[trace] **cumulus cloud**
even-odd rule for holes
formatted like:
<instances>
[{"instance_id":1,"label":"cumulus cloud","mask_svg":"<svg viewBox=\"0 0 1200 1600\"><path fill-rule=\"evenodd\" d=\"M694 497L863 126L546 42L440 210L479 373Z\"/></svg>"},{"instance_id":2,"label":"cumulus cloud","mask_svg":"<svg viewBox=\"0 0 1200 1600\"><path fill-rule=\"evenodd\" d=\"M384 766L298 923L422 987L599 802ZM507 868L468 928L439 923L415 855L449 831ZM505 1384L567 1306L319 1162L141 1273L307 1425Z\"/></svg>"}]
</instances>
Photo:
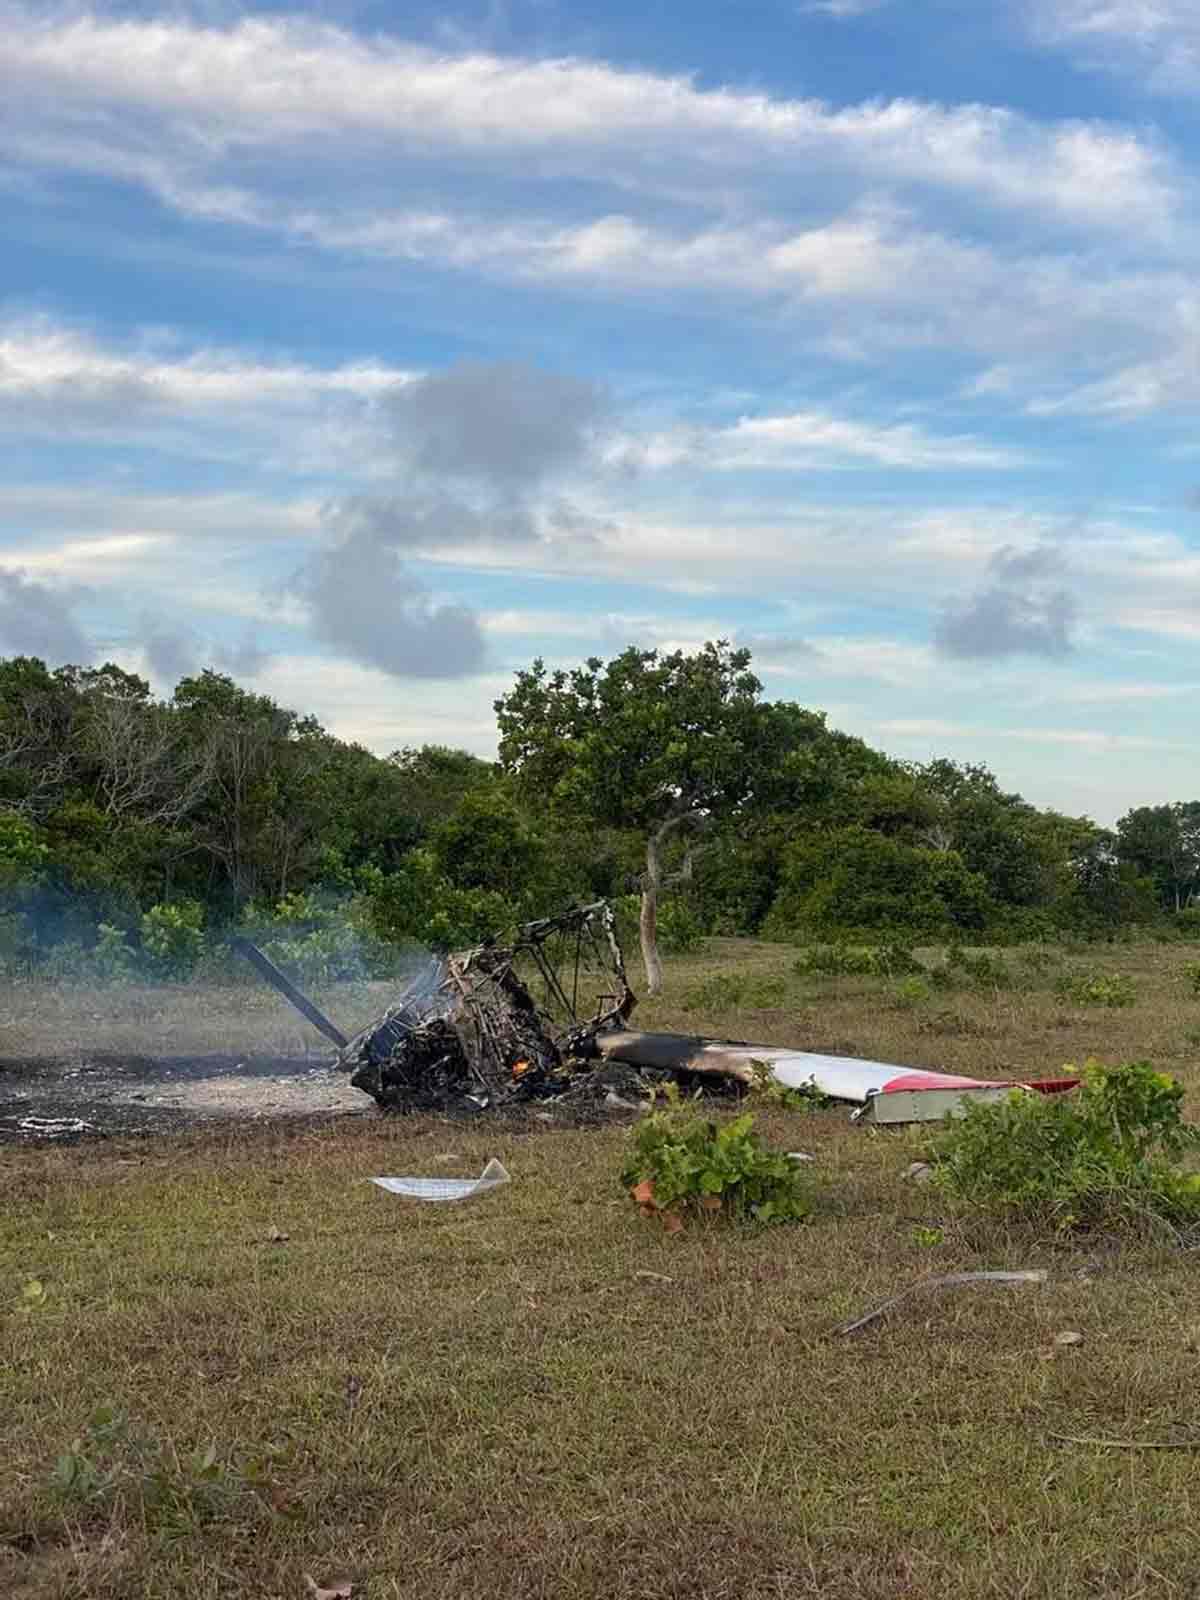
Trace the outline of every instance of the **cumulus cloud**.
<instances>
[{"instance_id":1,"label":"cumulus cloud","mask_svg":"<svg viewBox=\"0 0 1200 1600\"><path fill-rule=\"evenodd\" d=\"M37 582L18 569L0 567L0 650L9 655L24 655L38 657L50 665L87 664L93 659L93 647L74 615L74 606L84 592L77 588L60 588Z\"/></svg>"},{"instance_id":2,"label":"cumulus cloud","mask_svg":"<svg viewBox=\"0 0 1200 1600\"><path fill-rule=\"evenodd\" d=\"M948 608L935 629L935 643L942 654L964 660L982 660L1027 655L1063 660L1074 648L1073 630L1078 609L1073 595L1061 585L1062 564L1057 552L1044 544L1025 551L1003 548L989 561L989 581L963 605Z\"/></svg>"},{"instance_id":3,"label":"cumulus cloud","mask_svg":"<svg viewBox=\"0 0 1200 1600\"><path fill-rule=\"evenodd\" d=\"M425 679L466 677L478 673L484 665L484 633L474 612L462 605L434 603L425 585L403 566L395 549L366 530L359 530L314 557L296 585L310 609L311 625L316 636L349 659L399 677Z\"/></svg>"},{"instance_id":4,"label":"cumulus cloud","mask_svg":"<svg viewBox=\"0 0 1200 1600\"><path fill-rule=\"evenodd\" d=\"M297 591L308 605L317 636L354 659L402 677L444 677L477 674L484 662L484 629L474 611L459 605L437 605L400 556L489 544L519 547L594 538L593 523L558 490L563 475L586 460L604 403L598 388L582 380L514 363L494 365L464 363L405 385L389 397L386 408L395 454L396 487L388 493L350 496L326 508L331 544L312 559L298 581Z\"/></svg>"},{"instance_id":5,"label":"cumulus cloud","mask_svg":"<svg viewBox=\"0 0 1200 1600\"><path fill-rule=\"evenodd\" d=\"M173 627L144 612L139 629L139 641L149 669L156 678L172 685L195 672L201 662L203 648L199 637L188 627Z\"/></svg>"},{"instance_id":6,"label":"cumulus cloud","mask_svg":"<svg viewBox=\"0 0 1200 1600\"><path fill-rule=\"evenodd\" d=\"M147 668L157 683L173 686L182 678L194 675L206 667L213 667L239 680L254 678L260 675L270 660L270 652L263 646L251 628L238 642L233 643L200 633L188 623L174 623L161 616L143 611L135 635Z\"/></svg>"},{"instance_id":7,"label":"cumulus cloud","mask_svg":"<svg viewBox=\"0 0 1200 1600\"><path fill-rule=\"evenodd\" d=\"M577 463L586 453L591 433L605 411L604 400L597 386L584 380L515 363L461 363L442 372L427 375L393 392L385 406L402 457L417 474L439 481L477 482L506 495L541 483L550 474Z\"/></svg>"}]
</instances>

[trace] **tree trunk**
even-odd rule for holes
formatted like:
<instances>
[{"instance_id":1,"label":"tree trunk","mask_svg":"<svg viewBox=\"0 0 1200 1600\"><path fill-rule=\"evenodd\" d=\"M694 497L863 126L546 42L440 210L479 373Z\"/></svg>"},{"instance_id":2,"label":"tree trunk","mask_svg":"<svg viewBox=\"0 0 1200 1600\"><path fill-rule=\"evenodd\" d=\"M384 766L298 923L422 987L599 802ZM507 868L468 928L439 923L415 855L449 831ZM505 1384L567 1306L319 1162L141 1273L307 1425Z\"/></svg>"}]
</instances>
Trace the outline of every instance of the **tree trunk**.
<instances>
[{"instance_id":1,"label":"tree trunk","mask_svg":"<svg viewBox=\"0 0 1200 1600\"><path fill-rule=\"evenodd\" d=\"M661 879L660 843L668 829L664 828L650 834L647 841L646 870L642 887L639 928L641 949L649 996L658 996L662 987L662 967L657 944L657 926L658 902Z\"/></svg>"},{"instance_id":2,"label":"tree trunk","mask_svg":"<svg viewBox=\"0 0 1200 1600\"><path fill-rule=\"evenodd\" d=\"M648 836L646 848L646 870L643 876L639 925L641 951L646 975L648 996L658 996L662 987L662 965L658 950L657 927L659 897L661 890L683 882L690 882L696 849L689 848L681 869L663 878L661 849L670 836L680 828L704 829L708 823L704 816L681 807L672 812L662 824Z\"/></svg>"},{"instance_id":3,"label":"tree trunk","mask_svg":"<svg viewBox=\"0 0 1200 1600\"><path fill-rule=\"evenodd\" d=\"M662 985L662 968L657 946L658 881L651 882L648 874L642 890L639 928L642 957L647 979L647 994L652 997L660 994Z\"/></svg>"}]
</instances>

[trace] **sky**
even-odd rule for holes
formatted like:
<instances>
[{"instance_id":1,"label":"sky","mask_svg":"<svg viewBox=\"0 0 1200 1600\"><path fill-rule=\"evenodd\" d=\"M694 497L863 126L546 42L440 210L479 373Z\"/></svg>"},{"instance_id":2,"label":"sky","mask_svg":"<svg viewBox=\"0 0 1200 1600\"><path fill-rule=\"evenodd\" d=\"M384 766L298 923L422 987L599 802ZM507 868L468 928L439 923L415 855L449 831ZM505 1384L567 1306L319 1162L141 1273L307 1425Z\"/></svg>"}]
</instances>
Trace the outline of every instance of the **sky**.
<instances>
[{"instance_id":1,"label":"sky","mask_svg":"<svg viewBox=\"0 0 1200 1600\"><path fill-rule=\"evenodd\" d=\"M167 695L180 676L210 665L381 752L429 741L495 752L494 700L537 655L556 667L636 645L674 650L720 637L750 648L768 697L798 701L900 758L981 761L1034 802L1110 823L1129 807L1196 795L1193 725L1200 646L1200 6L1191 0L474 0L243 6L224 0L82 9L0 3L0 654L126 665Z\"/></svg>"}]
</instances>

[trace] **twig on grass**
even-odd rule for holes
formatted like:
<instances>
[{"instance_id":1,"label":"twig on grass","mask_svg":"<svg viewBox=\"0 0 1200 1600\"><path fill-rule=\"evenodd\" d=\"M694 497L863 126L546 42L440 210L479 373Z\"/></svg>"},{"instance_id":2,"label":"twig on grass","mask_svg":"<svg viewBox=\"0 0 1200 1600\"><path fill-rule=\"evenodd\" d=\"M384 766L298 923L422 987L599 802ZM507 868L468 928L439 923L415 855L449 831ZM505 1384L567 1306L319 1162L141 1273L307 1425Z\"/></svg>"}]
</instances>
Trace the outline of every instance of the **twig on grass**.
<instances>
[{"instance_id":1,"label":"twig on grass","mask_svg":"<svg viewBox=\"0 0 1200 1600\"><path fill-rule=\"evenodd\" d=\"M1112 1438L1075 1436L1051 1431L1046 1436L1056 1441L1089 1447L1137 1450L1193 1450L1200 1449L1200 1439L1176 1441L1142 1441Z\"/></svg>"},{"instance_id":2,"label":"twig on grass","mask_svg":"<svg viewBox=\"0 0 1200 1600\"><path fill-rule=\"evenodd\" d=\"M885 1302L863 1316L835 1329L834 1333L839 1336L853 1334L881 1319L910 1298L923 1291L989 1282L1010 1284L1023 1283L1044 1284L1048 1273L1042 1269L1016 1271L977 1271L949 1274L924 1280Z\"/></svg>"}]
</instances>

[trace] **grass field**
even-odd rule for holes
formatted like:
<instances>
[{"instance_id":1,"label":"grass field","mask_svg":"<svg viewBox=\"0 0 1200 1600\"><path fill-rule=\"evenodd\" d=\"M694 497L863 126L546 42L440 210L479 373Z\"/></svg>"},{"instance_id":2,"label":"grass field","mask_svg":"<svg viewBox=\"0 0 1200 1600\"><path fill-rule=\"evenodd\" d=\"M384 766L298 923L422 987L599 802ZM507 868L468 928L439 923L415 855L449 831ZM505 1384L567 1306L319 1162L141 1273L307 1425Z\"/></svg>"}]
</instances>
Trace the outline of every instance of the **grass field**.
<instances>
[{"instance_id":1,"label":"grass field","mask_svg":"<svg viewBox=\"0 0 1200 1600\"><path fill-rule=\"evenodd\" d=\"M302 1598L307 1583L349 1574L357 1598L827 1596L1192 1597L1200 1580L1200 1454L1063 1443L1054 1434L1142 1441L1199 1439L1200 1315L1195 1256L1161 1241L1074 1241L954 1219L934 1192L903 1180L921 1134L853 1129L843 1113L767 1109L761 1125L785 1147L814 1153L815 1218L808 1224L753 1233L719 1225L671 1239L638 1218L616 1181L626 1130L379 1120L241 1129L175 1139L0 1152L0 1594L7 1600ZM1191 991L1187 947L1145 946L1005 960L1017 985L902 994L895 979L796 977L793 951L732 942L671 965L665 999L639 1011L638 1021L987 1074L1056 1072L1066 1060L1148 1058L1184 1079L1200 1117L1200 1000ZM294 1024L258 992L65 997L52 1011L30 991L0 996L0 1055L57 1047L63 1026L147 1051L294 1047ZM834 1326L927 1275L971 1268L1045 1267L1045 1287L970 1289L912 1300L891 1319L847 1341ZM416 1207L364 1183L372 1173L473 1173L492 1154L509 1166L514 1183L467 1207ZM1080 1005L1054 992L1065 977L1099 971L1132 977L1137 1003L1120 1009ZM106 1401L122 1409L140 1443L88 1438L88 1418ZM79 1477L119 1468L89 1503ZM744 980L741 1003L710 980L732 974ZM364 992L334 1012L371 1011Z\"/></svg>"}]
</instances>

